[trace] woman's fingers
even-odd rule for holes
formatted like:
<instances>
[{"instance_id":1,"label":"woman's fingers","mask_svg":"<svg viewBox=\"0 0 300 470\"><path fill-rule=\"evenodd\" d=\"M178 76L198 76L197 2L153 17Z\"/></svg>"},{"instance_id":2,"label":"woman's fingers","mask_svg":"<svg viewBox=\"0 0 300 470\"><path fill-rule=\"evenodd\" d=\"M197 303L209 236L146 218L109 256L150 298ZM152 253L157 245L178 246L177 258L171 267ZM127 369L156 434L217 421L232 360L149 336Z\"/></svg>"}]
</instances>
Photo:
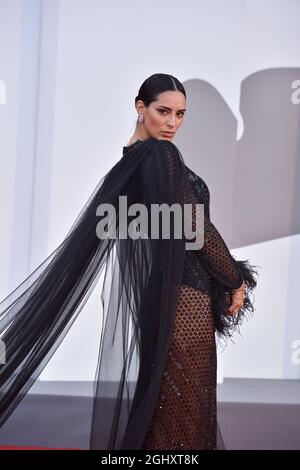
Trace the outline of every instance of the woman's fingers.
<instances>
[{"instance_id":1,"label":"woman's fingers","mask_svg":"<svg viewBox=\"0 0 300 470\"><path fill-rule=\"evenodd\" d=\"M231 315L235 315L239 309L240 308L243 306L244 298L244 290L238 290L234 292L232 296L232 302L229 308L228 309L228 313Z\"/></svg>"}]
</instances>

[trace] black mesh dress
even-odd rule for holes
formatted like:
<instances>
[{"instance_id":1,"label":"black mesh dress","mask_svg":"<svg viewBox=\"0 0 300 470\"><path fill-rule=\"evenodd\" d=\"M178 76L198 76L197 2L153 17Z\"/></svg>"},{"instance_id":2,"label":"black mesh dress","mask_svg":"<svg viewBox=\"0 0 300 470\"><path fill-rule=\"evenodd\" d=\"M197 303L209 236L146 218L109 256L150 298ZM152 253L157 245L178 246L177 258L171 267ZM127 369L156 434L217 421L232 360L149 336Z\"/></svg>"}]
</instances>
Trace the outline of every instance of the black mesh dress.
<instances>
[{"instance_id":1,"label":"black mesh dress","mask_svg":"<svg viewBox=\"0 0 300 470\"><path fill-rule=\"evenodd\" d=\"M205 244L202 250L185 250L182 284L179 296L175 321L158 401L142 449L157 449L166 450L176 449L219 450L225 448L217 421L216 389L217 385L217 362L214 315L212 308L212 287L211 282L214 276L226 286L235 289L241 286L243 281L242 272L237 262L232 256L220 234L210 220L209 207L210 194L206 182L185 165L185 169L194 194L193 200L187 199L186 202L203 203L206 218L205 227ZM132 145L123 147L123 153L142 142L139 140Z\"/></svg>"}]
</instances>

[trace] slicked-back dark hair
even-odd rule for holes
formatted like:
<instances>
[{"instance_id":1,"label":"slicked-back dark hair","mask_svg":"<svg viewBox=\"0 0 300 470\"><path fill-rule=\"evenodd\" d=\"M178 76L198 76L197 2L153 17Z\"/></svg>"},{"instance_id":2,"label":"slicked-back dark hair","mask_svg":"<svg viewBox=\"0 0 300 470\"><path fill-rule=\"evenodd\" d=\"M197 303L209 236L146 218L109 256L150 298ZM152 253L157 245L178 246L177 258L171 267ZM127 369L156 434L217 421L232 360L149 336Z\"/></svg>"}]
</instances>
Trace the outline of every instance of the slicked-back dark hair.
<instances>
[{"instance_id":1,"label":"slicked-back dark hair","mask_svg":"<svg viewBox=\"0 0 300 470\"><path fill-rule=\"evenodd\" d=\"M145 80L142 84L139 90L138 94L135 98L135 105L138 100L142 100L145 106L148 107L151 102L156 101L159 94L166 91L172 91L174 90L182 92L186 98L186 93L184 88L181 82L175 77L168 74L158 73L152 75Z\"/></svg>"}]
</instances>

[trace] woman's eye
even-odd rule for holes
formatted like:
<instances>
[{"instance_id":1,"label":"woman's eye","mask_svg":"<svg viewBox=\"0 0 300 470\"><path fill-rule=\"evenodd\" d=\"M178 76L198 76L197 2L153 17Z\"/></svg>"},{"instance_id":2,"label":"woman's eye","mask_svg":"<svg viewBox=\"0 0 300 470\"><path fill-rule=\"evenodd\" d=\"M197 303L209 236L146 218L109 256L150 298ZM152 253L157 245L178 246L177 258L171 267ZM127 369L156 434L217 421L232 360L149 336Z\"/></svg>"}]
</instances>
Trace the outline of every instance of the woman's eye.
<instances>
[{"instance_id":1,"label":"woman's eye","mask_svg":"<svg viewBox=\"0 0 300 470\"><path fill-rule=\"evenodd\" d=\"M165 110L159 110L160 113L166 113L169 111ZM184 112L180 112L179 114L182 118L184 116Z\"/></svg>"}]
</instances>

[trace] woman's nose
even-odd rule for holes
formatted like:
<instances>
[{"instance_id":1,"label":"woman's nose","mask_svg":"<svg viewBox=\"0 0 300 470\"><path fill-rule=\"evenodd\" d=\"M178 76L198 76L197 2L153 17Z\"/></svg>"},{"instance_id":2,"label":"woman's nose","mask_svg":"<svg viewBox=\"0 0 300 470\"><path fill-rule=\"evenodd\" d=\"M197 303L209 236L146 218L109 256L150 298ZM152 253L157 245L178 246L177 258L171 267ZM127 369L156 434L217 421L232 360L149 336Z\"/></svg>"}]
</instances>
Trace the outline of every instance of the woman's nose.
<instances>
[{"instance_id":1,"label":"woman's nose","mask_svg":"<svg viewBox=\"0 0 300 470\"><path fill-rule=\"evenodd\" d=\"M175 122L176 122L175 116L173 116L169 118L167 122L167 125L171 126L175 126Z\"/></svg>"}]
</instances>

